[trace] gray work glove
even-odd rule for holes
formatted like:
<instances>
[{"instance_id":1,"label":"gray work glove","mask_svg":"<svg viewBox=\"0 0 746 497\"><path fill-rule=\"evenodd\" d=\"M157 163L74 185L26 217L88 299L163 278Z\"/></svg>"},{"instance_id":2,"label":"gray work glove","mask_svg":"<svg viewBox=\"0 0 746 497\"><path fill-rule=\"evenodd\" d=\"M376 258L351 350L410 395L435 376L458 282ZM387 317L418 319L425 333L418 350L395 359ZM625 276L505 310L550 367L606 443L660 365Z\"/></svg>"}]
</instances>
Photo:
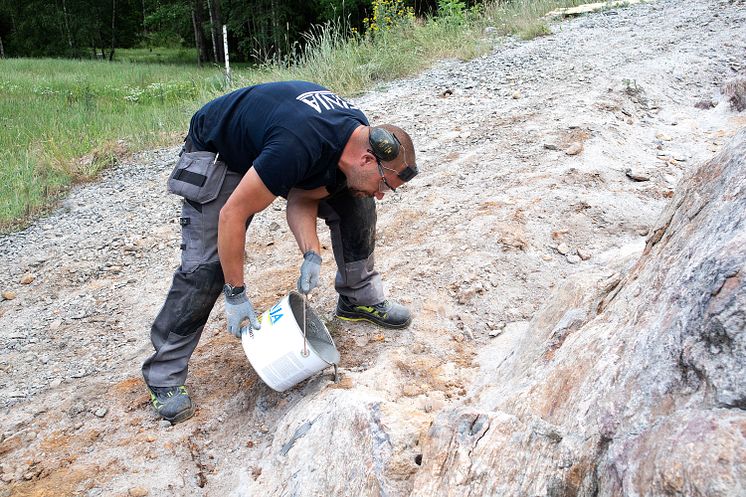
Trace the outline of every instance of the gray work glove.
<instances>
[{"instance_id":1,"label":"gray work glove","mask_svg":"<svg viewBox=\"0 0 746 497\"><path fill-rule=\"evenodd\" d=\"M241 338L241 324L244 320L249 319L251 328L258 330L261 326L254 309L247 297L244 289L236 294L231 294L226 287L224 291L225 297L225 310L228 326L228 331L238 338Z\"/></svg>"},{"instance_id":2,"label":"gray work glove","mask_svg":"<svg viewBox=\"0 0 746 497\"><path fill-rule=\"evenodd\" d=\"M304 260L301 266L300 273L301 273L297 283L298 292L306 295L318 286L320 270L322 259L320 255L313 251L309 251L304 254Z\"/></svg>"}]
</instances>

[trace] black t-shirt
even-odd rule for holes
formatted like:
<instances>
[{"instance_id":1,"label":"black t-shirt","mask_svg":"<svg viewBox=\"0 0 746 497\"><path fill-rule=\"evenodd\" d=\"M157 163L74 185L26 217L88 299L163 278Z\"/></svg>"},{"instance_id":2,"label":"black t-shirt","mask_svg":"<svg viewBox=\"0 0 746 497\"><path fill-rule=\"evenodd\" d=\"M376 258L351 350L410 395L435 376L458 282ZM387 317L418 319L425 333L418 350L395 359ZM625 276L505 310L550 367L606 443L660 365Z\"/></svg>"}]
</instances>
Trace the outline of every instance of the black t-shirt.
<instances>
[{"instance_id":1,"label":"black t-shirt","mask_svg":"<svg viewBox=\"0 0 746 497\"><path fill-rule=\"evenodd\" d=\"M359 125L368 125L367 118L360 110L322 86L303 81L289 81L256 85L237 90L209 102L193 115L190 125L190 135L196 149L217 152L230 170L244 174L252 165L266 186L274 195L286 197L291 188L312 189L324 186L330 191L338 188L344 177L338 169L338 161L351 134Z\"/></svg>"}]
</instances>

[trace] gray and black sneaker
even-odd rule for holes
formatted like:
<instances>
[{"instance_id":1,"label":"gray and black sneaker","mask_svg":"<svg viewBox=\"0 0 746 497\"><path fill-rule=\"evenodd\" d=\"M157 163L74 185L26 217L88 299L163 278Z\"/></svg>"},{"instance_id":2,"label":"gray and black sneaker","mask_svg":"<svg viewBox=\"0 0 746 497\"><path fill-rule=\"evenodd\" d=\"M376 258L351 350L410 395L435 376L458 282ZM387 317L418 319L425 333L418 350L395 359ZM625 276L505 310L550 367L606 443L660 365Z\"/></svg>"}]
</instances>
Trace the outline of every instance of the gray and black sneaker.
<instances>
[{"instance_id":1,"label":"gray and black sneaker","mask_svg":"<svg viewBox=\"0 0 746 497\"><path fill-rule=\"evenodd\" d=\"M402 305L394 301L386 300L380 303L373 305L356 305L350 302L348 298L340 295L337 305L336 312L336 316L341 319L351 321L356 321L365 320L380 326L387 328L399 329L404 328L410 324L412 319L410 311Z\"/></svg>"},{"instance_id":2,"label":"gray and black sneaker","mask_svg":"<svg viewBox=\"0 0 746 497\"><path fill-rule=\"evenodd\" d=\"M195 414L195 406L189 396L185 386L165 387L153 387L148 385L153 406L157 413L163 418L175 424L190 418Z\"/></svg>"}]
</instances>

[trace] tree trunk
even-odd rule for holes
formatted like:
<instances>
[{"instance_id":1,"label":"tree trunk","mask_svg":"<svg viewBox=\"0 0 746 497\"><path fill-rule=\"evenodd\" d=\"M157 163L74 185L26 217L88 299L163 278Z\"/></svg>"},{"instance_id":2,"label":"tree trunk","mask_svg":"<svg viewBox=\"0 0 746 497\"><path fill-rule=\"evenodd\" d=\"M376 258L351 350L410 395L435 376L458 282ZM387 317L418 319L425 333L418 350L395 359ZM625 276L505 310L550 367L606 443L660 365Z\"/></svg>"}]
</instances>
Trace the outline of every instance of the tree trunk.
<instances>
[{"instance_id":1,"label":"tree trunk","mask_svg":"<svg viewBox=\"0 0 746 497\"><path fill-rule=\"evenodd\" d=\"M208 59L206 56L207 51L206 49L205 38L202 29L202 18L199 5L200 4L199 0L193 4L192 13L192 18L194 30L195 43L198 59L198 65L200 65Z\"/></svg>"},{"instance_id":2,"label":"tree trunk","mask_svg":"<svg viewBox=\"0 0 746 497\"><path fill-rule=\"evenodd\" d=\"M69 27L68 14L66 7L66 1L62 0L63 18L63 22L64 28L68 43L69 48L73 51L73 43L71 35L71 32Z\"/></svg>"},{"instance_id":3,"label":"tree trunk","mask_svg":"<svg viewBox=\"0 0 746 497\"><path fill-rule=\"evenodd\" d=\"M215 62L219 63L224 62L225 59L222 40L222 21L220 4L220 0L208 0L208 4L211 26L211 33L213 45L213 54L215 58Z\"/></svg>"},{"instance_id":4,"label":"tree trunk","mask_svg":"<svg viewBox=\"0 0 746 497\"><path fill-rule=\"evenodd\" d=\"M281 50L279 41L278 36L279 29L278 28L278 21L277 17L276 4L275 0L271 0L271 35L272 43L275 49L277 59L279 60L281 57Z\"/></svg>"},{"instance_id":5,"label":"tree trunk","mask_svg":"<svg viewBox=\"0 0 746 497\"><path fill-rule=\"evenodd\" d=\"M4 49L2 41L2 37L0 37L0 58L5 58Z\"/></svg>"},{"instance_id":6,"label":"tree trunk","mask_svg":"<svg viewBox=\"0 0 746 497\"><path fill-rule=\"evenodd\" d=\"M213 57L213 61L217 63L219 61L217 53L217 43L218 39L216 35L216 27L215 22L213 17L212 0L207 0L208 4L208 10L210 21L210 32L211 36Z\"/></svg>"},{"instance_id":7,"label":"tree trunk","mask_svg":"<svg viewBox=\"0 0 746 497\"><path fill-rule=\"evenodd\" d=\"M145 0L142 0L142 33L143 39L147 40L147 37L148 33L146 25L146 9Z\"/></svg>"},{"instance_id":8,"label":"tree trunk","mask_svg":"<svg viewBox=\"0 0 746 497\"><path fill-rule=\"evenodd\" d=\"M112 61L114 56L116 40L116 27L115 23L116 15L116 0L112 0L112 9L111 32L111 50L109 56L109 61Z\"/></svg>"},{"instance_id":9,"label":"tree trunk","mask_svg":"<svg viewBox=\"0 0 746 497\"><path fill-rule=\"evenodd\" d=\"M64 40L66 37L66 32L64 24L64 16L63 12L59 7L58 2L55 2L55 19L59 18L60 22L55 22L54 27L59 30L60 38Z\"/></svg>"}]
</instances>

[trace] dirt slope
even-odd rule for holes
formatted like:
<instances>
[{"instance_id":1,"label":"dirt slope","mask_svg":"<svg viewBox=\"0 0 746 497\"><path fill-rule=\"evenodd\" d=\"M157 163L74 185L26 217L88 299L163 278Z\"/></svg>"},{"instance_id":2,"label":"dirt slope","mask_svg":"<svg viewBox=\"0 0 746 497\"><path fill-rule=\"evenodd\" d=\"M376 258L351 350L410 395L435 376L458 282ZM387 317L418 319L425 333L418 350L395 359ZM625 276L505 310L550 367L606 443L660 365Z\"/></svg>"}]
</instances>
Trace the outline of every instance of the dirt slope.
<instances>
[{"instance_id":1,"label":"dirt slope","mask_svg":"<svg viewBox=\"0 0 746 497\"><path fill-rule=\"evenodd\" d=\"M200 408L194 420L172 427L157 420L150 410L138 368L150 351L149 325L162 303L179 256L178 199L165 193L165 179L172 166L177 148L146 152L105 173L99 182L74 190L61 208L24 231L0 238L0 418L0 495L239 495L246 482L261 480L262 459L270 456L273 434L287 411L322 390L338 388L375 392L413 416L413 429L426 426L439 409L466 394L477 369L492 367L475 356L499 336L506 355L560 282L577 274L605 274L612 278L642 250L649 230L684 171L712 155L746 120L746 114L733 111L718 90L725 81L746 73L746 4L741 1L687 1L662 1L598 13L552 25L553 35L528 42L496 40L493 53L470 62L447 61L418 77L389 84L354 100L375 123L391 121L413 132L423 173L408 186L379 203L377 262L389 294L413 307L416 322L405 332L383 332L370 326L341 324L330 317L335 301L331 247L324 233L322 287L313 297L313 305L327 320L342 355L342 382L334 386L324 374L280 395L266 387L248 365L239 343L225 332L221 303L216 307L191 364L189 387ZM247 240L247 278L253 303L263 311L294 287L301 256L284 221L284 202L278 201L254 221ZM396 495L406 495L418 466L414 460L402 465Z\"/></svg>"}]
</instances>

